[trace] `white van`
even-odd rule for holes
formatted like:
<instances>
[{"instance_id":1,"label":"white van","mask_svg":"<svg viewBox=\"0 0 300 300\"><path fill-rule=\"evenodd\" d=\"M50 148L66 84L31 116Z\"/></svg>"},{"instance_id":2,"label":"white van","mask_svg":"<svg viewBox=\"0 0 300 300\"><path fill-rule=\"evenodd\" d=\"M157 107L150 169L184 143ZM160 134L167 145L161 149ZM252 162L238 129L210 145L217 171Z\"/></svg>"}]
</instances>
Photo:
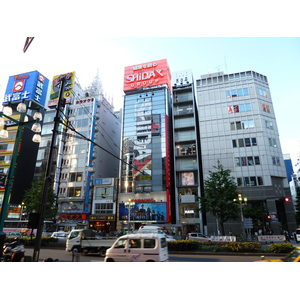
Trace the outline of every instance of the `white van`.
<instances>
[{"instance_id":1,"label":"white van","mask_svg":"<svg viewBox=\"0 0 300 300\"><path fill-rule=\"evenodd\" d=\"M165 235L163 234L147 233L149 234L140 234L130 234L122 236L115 242L111 248L107 249L106 254L104 261L107 262L163 262L168 261L168 247Z\"/></svg>"},{"instance_id":2,"label":"white van","mask_svg":"<svg viewBox=\"0 0 300 300\"><path fill-rule=\"evenodd\" d=\"M175 241L175 239L164 230L165 229L159 226L149 225L143 225L141 226L140 226L137 232L138 233L151 233L164 234L168 242L169 241Z\"/></svg>"}]
</instances>

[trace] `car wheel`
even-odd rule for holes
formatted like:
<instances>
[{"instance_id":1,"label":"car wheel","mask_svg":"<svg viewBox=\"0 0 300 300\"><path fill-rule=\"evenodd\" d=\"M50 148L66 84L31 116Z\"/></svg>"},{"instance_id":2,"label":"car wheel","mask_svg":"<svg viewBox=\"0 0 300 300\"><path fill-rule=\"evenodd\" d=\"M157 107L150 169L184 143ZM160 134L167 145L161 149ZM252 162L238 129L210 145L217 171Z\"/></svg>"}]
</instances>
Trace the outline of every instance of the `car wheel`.
<instances>
[{"instance_id":1,"label":"car wheel","mask_svg":"<svg viewBox=\"0 0 300 300\"><path fill-rule=\"evenodd\" d=\"M115 261L111 258L109 258L105 261L108 262L113 262Z\"/></svg>"},{"instance_id":2,"label":"car wheel","mask_svg":"<svg viewBox=\"0 0 300 300\"><path fill-rule=\"evenodd\" d=\"M106 248L103 247L99 249L99 255L102 257L104 257L106 253Z\"/></svg>"}]
</instances>

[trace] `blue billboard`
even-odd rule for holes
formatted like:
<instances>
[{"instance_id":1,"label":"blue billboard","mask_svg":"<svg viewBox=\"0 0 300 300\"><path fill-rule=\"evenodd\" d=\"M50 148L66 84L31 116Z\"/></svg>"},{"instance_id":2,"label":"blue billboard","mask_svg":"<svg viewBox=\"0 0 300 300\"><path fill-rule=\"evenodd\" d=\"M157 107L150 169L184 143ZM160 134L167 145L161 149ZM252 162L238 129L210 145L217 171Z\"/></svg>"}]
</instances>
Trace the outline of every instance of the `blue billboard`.
<instances>
[{"instance_id":1,"label":"blue billboard","mask_svg":"<svg viewBox=\"0 0 300 300\"><path fill-rule=\"evenodd\" d=\"M135 205L130 208L130 222L141 222L145 221L150 222L162 222L166 221L166 203L164 202L143 202L139 203L135 203ZM128 219L128 215L129 209L124 203L120 203L122 204L119 204L119 221L127 221Z\"/></svg>"},{"instance_id":2,"label":"blue billboard","mask_svg":"<svg viewBox=\"0 0 300 300\"><path fill-rule=\"evenodd\" d=\"M45 107L46 100L49 82L49 80L38 71L29 72L17 75L11 76L9 78L5 94L4 96L3 105L10 103L15 103L22 102L23 99L27 100L31 100L35 102L44 107Z\"/></svg>"}]
</instances>

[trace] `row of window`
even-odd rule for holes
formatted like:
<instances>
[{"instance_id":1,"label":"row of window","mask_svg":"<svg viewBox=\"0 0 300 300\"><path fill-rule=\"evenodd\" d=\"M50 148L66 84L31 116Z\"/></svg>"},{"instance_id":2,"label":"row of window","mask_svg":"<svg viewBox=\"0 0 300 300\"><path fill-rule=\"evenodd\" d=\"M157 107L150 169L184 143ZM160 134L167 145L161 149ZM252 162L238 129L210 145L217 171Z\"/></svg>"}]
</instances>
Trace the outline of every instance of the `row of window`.
<instances>
[{"instance_id":1,"label":"row of window","mask_svg":"<svg viewBox=\"0 0 300 300\"><path fill-rule=\"evenodd\" d=\"M228 113L235 113L251 111L252 110L251 105L249 102L248 104L232 105L227 107ZM264 112L271 113L269 105L262 104L262 109Z\"/></svg>"},{"instance_id":2,"label":"row of window","mask_svg":"<svg viewBox=\"0 0 300 300\"><path fill-rule=\"evenodd\" d=\"M61 179L69 179L69 182L80 182L82 181L82 177L83 173L81 172L77 172L73 173L61 173Z\"/></svg>"},{"instance_id":3,"label":"row of window","mask_svg":"<svg viewBox=\"0 0 300 300\"><path fill-rule=\"evenodd\" d=\"M254 136L253 138L246 138L236 139L232 140L232 142L233 148L242 147L246 147L257 146L257 140Z\"/></svg>"},{"instance_id":4,"label":"row of window","mask_svg":"<svg viewBox=\"0 0 300 300\"><path fill-rule=\"evenodd\" d=\"M247 103L249 104L244 104L228 106L228 113L232 113L245 112L253 110L251 108L251 104Z\"/></svg>"},{"instance_id":5,"label":"row of window","mask_svg":"<svg viewBox=\"0 0 300 300\"><path fill-rule=\"evenodd\" d=\"M243 120L245 121L240 121L230 122L230 129L233 130L238 130L243 129L254 128L254 120Z\"/></svg>"},{"instance_id":6,"label":"row of window","mask_svg":"<svg viewBox=\"0 0 300 300\"><path fill-rule=\"evenodd\" d=\"M236 130L245 129L254 128L254 120L244 120L240 121L230 122L230 129L232 130ZM273 122L268 120L265 120L265 124L266 128L270 129L274 129Z\"/></svg>"},{"instance_id":7,"label":"row of window","mask_svg":"<svg viewBox=\"0 0 300 300\"><path fill-rule=\"evenodd\" d=\"M264 184L263 181L263 177L259 176L251 176L249 177L238 177L237 180L237 185L240 186L246 186L244 187L251 186L262 186Z\"/></svg>"},{"instance_id":8,"label":"row of window","mask_svg":"<svg viewBox=\"0 0 300 300\"><path fill-rule=\"evenodd\" d=\"M236 166L247 166L260 165L260 161L259 156L250 156L246 157L235 157L235 162Z\"/></svg>"},{"instance_id":9,"label":"row of window","mask_svg":"<svg viewBox=\"0 0 300 300\"><path fill-rule=\"evenodd\" d=\"M228 98L233 97L244 96L249 95L249 91L248 88L241 88L243 89L238 89L230 90L226 91L226 97Z\"/></svg>"},{"instance_id":10,"label":"row of window","mask_svg":"<svg viewBox=\"0 0 300 300\"><path fill-rule=\"evenodd\" d=\"M257 140L254 136L253 138L246 138L234 139L232 140L232 144L233 148L242 147L246 147L257 146ZM276 139L272 138L268 138L269 146L272 147L276 148L277 147L277 143Z\"/></svg>"}]
</instances>

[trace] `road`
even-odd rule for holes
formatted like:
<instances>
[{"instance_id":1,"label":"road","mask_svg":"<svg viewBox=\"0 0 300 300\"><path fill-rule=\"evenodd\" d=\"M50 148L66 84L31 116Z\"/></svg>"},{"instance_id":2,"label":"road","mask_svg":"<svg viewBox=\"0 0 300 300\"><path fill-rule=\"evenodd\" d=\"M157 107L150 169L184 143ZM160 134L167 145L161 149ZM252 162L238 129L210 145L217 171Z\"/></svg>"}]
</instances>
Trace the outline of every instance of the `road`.
<instances>
[{"instance_id":1,"label":"road","mask_svg":"<svg viewBox=\"0 0 300 300\"><path fill-rule=\"evenodd\" d=\"M252 262L256 260L260 260L261 259L260 255L253 255L249 256L241 255L230 255L214 254L210 255L204 254L169 254L169 261L172 262ZM72 262L74 258L71 253L68 252L63 249L46 249L42 248L39 257L39 262L46 258L50 257L54 259L58 259L59 262ZM80 255L80 262L103 262L104 258L97 255ZM25 255L32 256L33 252L33 249L26 249ZM268 259L275 259L281 257L275 255L273 256L268 256Z\"/></svg>"}]
</instances>

